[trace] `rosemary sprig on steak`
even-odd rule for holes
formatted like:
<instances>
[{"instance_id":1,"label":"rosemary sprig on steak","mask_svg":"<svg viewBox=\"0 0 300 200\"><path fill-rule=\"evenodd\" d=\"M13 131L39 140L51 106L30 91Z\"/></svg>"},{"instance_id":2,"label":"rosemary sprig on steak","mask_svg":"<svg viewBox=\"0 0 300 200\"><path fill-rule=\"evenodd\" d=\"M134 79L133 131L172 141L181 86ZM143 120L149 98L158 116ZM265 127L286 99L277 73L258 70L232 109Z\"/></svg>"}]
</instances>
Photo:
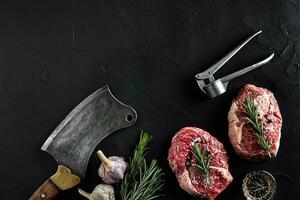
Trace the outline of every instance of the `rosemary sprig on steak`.
<instances>
[{"instance_id":1,"label":"rosemary sprig on steak","mask_svg":"<svg viewBox=\"0 0 300 200\"><path fill-rule=\"evenodd\" d=\"M246 110L246 114L248 115L247 119L248 121L252 126L255 131L255 135L257 136L259 144L265 151L266 152L269 154L272 145L268 139L266 137L263 130L263 120L260 120L258 114L256 106L255 106L253 101L250 96L247 96L246 98L246 102L244 106Z\"/></svg>"},{"instance_id":2,"label":"rosemary sprig on steak","mask_svg":"<svg viewBox=\"0 0 300 200\"><path fill-rule=\"evenodd\" d=\"M120 188L120 200L147 200L154 199L159 197L161 192L164 185L163 174L162 169L159 167L156 160L152 160L149 165L146 161L146 155L149 149L148 144L152 138L150 134L147 132L142 131L140 137L139 141L135 149L133 157L129 159L128 171L121 183Z\"/></svg>"},{"instance_id":3,"label":"rosemary sprig on steak","mask_svg":"<svg viewBox=\"0 0 300 200\"><path fill-rule=\"evenodd\" d=\"M209 172L210 164L210 156L205 154L205 153L202 149L201 151L200 145L196 143L196 145L195 143L192 149L192 152L195 157L197 161L196 166L201 172L204 178L205 185L206 187L210 187L211 185L209 177L210 175L210 170Z\"/></svg>"}]
</instances>

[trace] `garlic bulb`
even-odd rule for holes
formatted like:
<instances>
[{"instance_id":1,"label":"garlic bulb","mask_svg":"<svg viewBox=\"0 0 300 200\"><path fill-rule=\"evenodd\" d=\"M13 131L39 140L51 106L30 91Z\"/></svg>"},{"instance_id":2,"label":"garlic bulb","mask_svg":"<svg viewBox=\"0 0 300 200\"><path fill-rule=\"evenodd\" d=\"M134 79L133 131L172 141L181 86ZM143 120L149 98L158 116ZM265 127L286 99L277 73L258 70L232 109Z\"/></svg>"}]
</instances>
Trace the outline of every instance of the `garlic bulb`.
<instances>
[{"instance_id":1,"label":"garlic bulb","mask_svg":"<svg viewBox=\"0 0 300 200\"><path fill-rule=\"evenodd\" d=\"M127 167L127 163L125 162L124 158L116 156L114 156L107 158L100 149L97 153L98 157L100 158L102 162L98 170L98 173L101 178L105 183L110 184L116 183L123 179Z\"/></svg>"},{"instance_id":2,"label":"garlic bulb","mask_svg":"<svg viewBox=\"0 0 300 200\"><path fill-rule=\"evenodd\" d=\"M94 189L92 193L89 193L79 188L78 191L80 194L90 200L115 200L115 196L113 187L111 185L103 184L98 184Z\"/></svg>"}]
</instances>

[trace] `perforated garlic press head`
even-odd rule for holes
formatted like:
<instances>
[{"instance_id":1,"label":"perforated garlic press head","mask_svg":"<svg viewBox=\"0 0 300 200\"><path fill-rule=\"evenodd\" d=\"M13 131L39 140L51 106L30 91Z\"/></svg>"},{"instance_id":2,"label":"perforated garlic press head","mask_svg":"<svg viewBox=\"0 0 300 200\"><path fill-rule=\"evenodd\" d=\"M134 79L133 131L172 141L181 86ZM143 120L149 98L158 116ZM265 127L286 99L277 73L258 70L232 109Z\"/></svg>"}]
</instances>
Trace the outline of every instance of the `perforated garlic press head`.
<instances>
[{"instance_id":1,"label":"perforated garlic press head","mask_svg":"<svg viewBox=\"0 0 300 200\"><path fill-rule=\"evenodd\" d=\"M195 75L196 80L201 90L207 95L211 98L213 98L222 94L226 92L227 86L229 81L263 65L270 61L273 57L274 53L265 59L250 66L223 77L216 80L215 79L213 75L233 56L254 37L262 32L263 31L260 31L256 33L247 38L245 41L235 48L233 50L220 60L215 63L214 65L203 72L199 73Z\"/></svg>"}]
</instances>

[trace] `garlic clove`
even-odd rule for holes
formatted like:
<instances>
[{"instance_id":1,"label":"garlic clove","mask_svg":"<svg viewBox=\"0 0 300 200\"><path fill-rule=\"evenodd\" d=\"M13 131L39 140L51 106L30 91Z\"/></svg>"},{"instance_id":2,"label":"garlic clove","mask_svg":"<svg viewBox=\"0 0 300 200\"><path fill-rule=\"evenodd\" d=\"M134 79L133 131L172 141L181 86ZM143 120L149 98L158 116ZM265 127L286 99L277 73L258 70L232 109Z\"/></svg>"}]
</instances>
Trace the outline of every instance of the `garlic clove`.
<instances>
[{"instance_id":1,"label":"garlic clove","mask_svg":"<svg viewBox=\"0 0 300 200\"><path fill-rule=\"evenodd\" d=\"M105 156L101 150L100 150L96 152L99 158L100 158L102 162L98 170L98 174L103 181L108 184L111 184L116 183L123 179L127 167L127 163L125 162L124 158L116 156L112 156L108 158Z\"/></svg>"},{"instance_id":2,"label":"garlic clove","mask_svg":"<svg viewBox=\"0 0 300 200\"><path fill-rule=\"evenodd\" d=\"M79 194L83 196L88 199L91 199L91 196L90 198L91 194L92 193L89 193L79 188L78 189Z\"/></svg>"},{"instance_id":3,"label":"garlic clove","mask_svg":"<svg viewBox=\"0 0 300 200\"><path fill-rule=\"evenodd\" d=\"M115 196L113 187L111 185L103 184L98 184L94 189L92 193L89 193L79 188L78 187L78 191L81 195L90 200L115 200Z\"/></svg>"},{"instance_id":4,"label":"garlic clove","mask_svg":"<svg viewBox=\"0 0 300 200\"><path fill-rule=\"evenodd\" d=\"M97 156L99 157L103 164L104 164L109 167L113 167L114 163L104 155L104 153L100 150L97 151Z\"/></svg>"}]
</instances>

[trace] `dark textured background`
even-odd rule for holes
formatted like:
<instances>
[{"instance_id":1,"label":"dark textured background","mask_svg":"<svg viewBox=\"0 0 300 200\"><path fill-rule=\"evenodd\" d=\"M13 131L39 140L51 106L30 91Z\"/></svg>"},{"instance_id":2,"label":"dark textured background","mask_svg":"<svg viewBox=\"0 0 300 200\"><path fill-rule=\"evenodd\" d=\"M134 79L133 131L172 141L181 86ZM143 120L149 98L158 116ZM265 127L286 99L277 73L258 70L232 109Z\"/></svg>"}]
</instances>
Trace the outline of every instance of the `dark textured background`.
<instances>
[{"instance_id":1,"label":"dark textured background","mask_svg":"<svg viewBox=\"0 0 300 200\"><path fill-rule=\"evenodd\" d=\"M299 1L259 0L205 0L180 1L176 0L137 0L53 1L0 1L0 144L1 160L0 164L1 182L0 189L1 199L27 199L42 182L56 171L56 162L46 153L41 151L40 147L52 131L70 110L89 94L108 83L113 93L122 101L131 105L137 110L139 116L136 125L131 128L117 132L103 141L99 146L109 155L120 154L127 156L131 155L141 128L150 131L153 135L151 158L156 157L166 173L166 196L159 200L190 200L194 199L181 190L169 168L166 159L171 137L180 128L186 126L198 126L208 131L224 143L229 154L231 171L235 180L219 198L228 200L243 199L241 191L241 180L246 173L255 169L264 169L274 174L278 184L278 189L275 199L299 200L300 182L300 125L299 120L300 114L299 27ZM246 83L251 83L271 89L275 94L281 109L284 121L282 132L282 139L278 157L269 161L256 163L243 160L235 155L227 137L227 113L232 100ZM248 36L261 28L264 32L253 41L220 70L218 76L224 75L246 66L275 52L275 58L268 65L231 82L227 93L215 99L211 100L202 95L195 82L194 75L208 67ZM88 167L86 179L82 182L81 187L89 191L100 181L96 174L99 162L93 153ZM80 199L75 188L60 195L57 199L68 200Z\"/></svg>"}]
</instances>

